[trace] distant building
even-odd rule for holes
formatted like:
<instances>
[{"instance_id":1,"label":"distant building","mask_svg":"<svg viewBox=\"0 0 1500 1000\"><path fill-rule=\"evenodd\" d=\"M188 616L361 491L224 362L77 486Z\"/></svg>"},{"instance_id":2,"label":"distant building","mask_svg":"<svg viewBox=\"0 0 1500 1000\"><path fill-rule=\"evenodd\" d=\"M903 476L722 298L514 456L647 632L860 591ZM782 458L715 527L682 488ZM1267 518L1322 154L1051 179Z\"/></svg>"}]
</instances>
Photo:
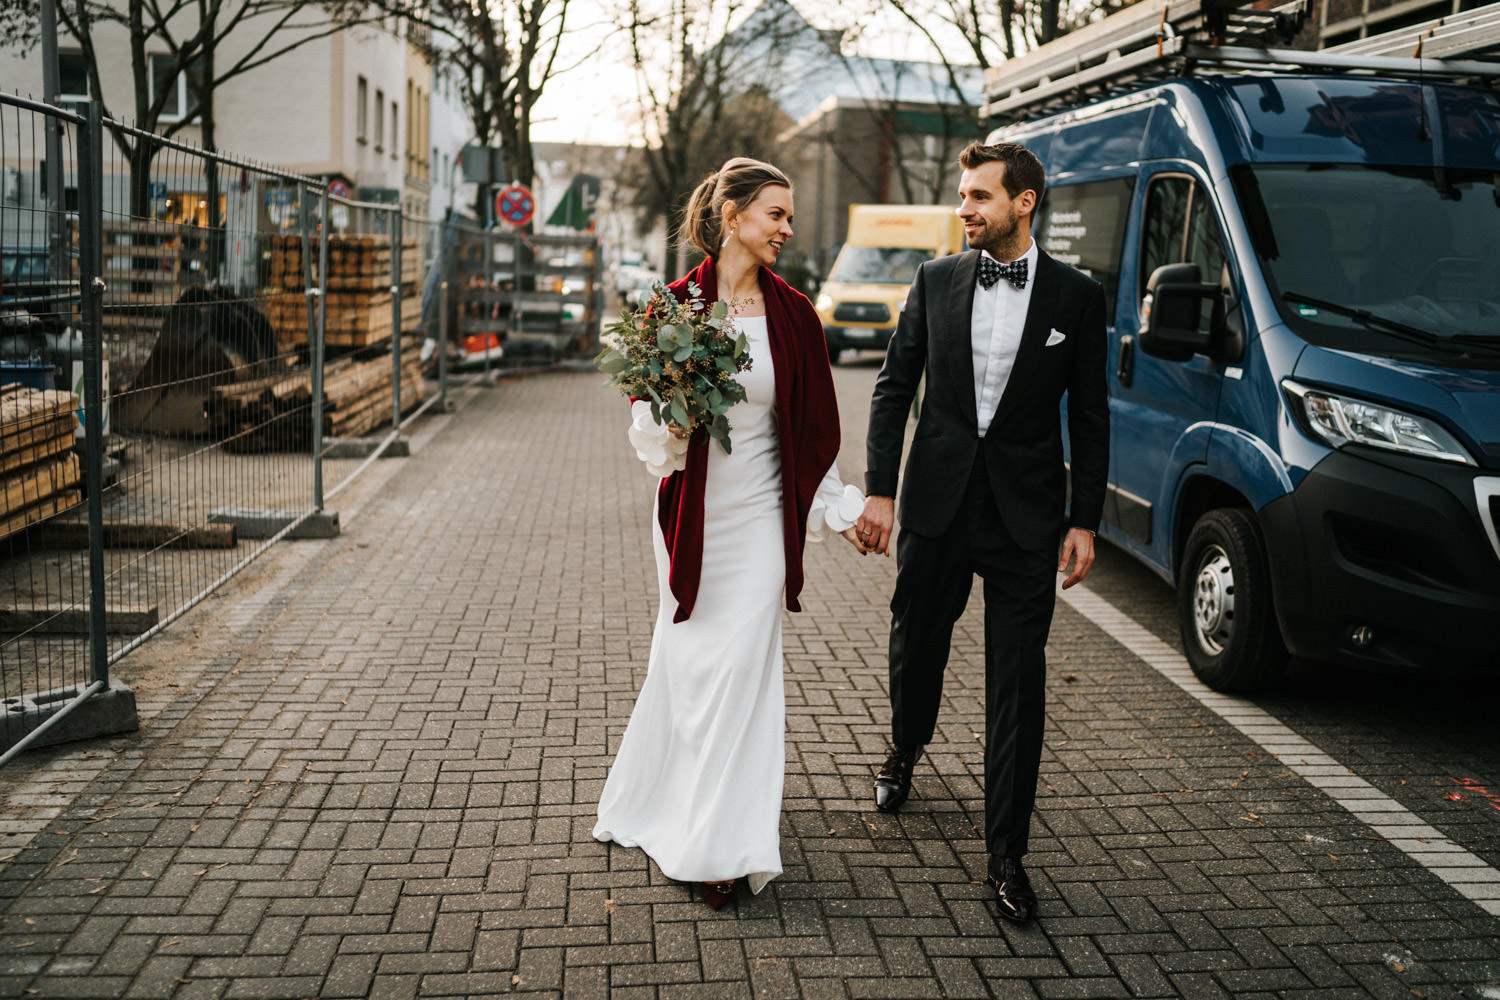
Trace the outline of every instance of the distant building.
<instances>
[{"instance_id":1,"label":"distant building","mask_svg":"<svg viewBox=\"0 0 1500 1000\"><path fill-rule=\"evenodd\" d=\"M351 27L311 41L215 89L215 140L218 149L276 167L342 181L355 199L399 204L421 218L428 215L433 172L430 137L432 78L425 37L402 19L392 18L389 24ZM119 23L96 21L93 27L102 88L109 111L123 121L134 113L134 88L127 29ZM43 89L38 51L0 50L0 90L40 96ZM178 182L168 173L158 215L177 219L206 218L205 194L188 171ZM60 31L59 54L64 99L87 100L90 96L84 57L76 40ZM263 40L261 23L252 21L226 37L215 57L222 68ZM177 122L192 109L189 74L178 74L163 122ZM191 144L201 144L201 128L194 122L178 130L175 138Z\"/></svg>"},{"instance_id":2,"label":"distant building","mask_svg":"<svg viewBox=\"0 0 1500 1000\"><path fill-rule=\"evenodd\" d=\"M435 36L436 49L432 73L431 124L428 138L431 164L429 218L442 221L450 212L472 214L476 194L476 185L464 179L460 163L461 151L473 141L473 123L463 101L460 81L451 61L444 58L443 49L449 42L444 35Z\"/></svg>"}]
</instances>

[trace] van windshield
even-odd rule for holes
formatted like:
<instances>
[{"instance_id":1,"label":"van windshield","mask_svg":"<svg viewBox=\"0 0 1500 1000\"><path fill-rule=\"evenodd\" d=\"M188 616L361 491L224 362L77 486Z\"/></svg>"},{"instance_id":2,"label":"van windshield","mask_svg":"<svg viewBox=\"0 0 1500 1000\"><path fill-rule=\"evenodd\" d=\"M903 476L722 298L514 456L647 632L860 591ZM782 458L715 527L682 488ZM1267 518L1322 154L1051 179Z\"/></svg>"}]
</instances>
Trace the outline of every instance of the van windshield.
<instances>
[{"instance_id":1,"label":"van windshield","mask_svg":"<svg viewBox=\"0 0 1500 1000\"><path fill-rule=\"evenodd\" d=\"M867 283L909 285L914 280L917 268L924 262L932 258L932 253L920 249L858 246L846 245L837 260L828 280L849 283Z\"/></svg>"},{"instance_id":2,"label":"van windshield","mask_svg":"<svg viewBox=\"0 0 1500 1000\"><path fill-rule=\"evenodd\" d=\"M1500 172L1425 167L1315 164L1236 168L1235 185L1273 296L1290 326L1309 342L1330 348L1451 363L1469 347L1490 366L1500 355L1500 255L1494 252L1495 233L1500 233Z\"/></svg>"}]
</instances>

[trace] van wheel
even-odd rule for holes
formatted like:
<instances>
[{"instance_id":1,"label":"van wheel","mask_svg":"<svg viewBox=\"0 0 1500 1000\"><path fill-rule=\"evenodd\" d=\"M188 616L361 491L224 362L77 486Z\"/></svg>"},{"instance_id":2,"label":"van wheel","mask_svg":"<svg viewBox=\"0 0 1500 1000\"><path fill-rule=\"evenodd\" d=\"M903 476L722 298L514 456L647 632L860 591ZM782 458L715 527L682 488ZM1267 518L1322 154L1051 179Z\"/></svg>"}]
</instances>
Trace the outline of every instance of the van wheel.
<instances>
[{"instance_id":1,"label":"van wheel","mask_svg":"<svg viewBox=\"0 0 1500 1000\"><path fill-rule=\"evenodd\" d=\"M1287 655L1273 609L1269 572L1260 530L1250 512L1237 509L1217 509L1204 514L1195 524L1185 548L1178 583L1179 620L1187 657L1198 679L1220 692L1242 692L1263 688L1277 681L1284 672Z\"/></svg>"}]
</instances>

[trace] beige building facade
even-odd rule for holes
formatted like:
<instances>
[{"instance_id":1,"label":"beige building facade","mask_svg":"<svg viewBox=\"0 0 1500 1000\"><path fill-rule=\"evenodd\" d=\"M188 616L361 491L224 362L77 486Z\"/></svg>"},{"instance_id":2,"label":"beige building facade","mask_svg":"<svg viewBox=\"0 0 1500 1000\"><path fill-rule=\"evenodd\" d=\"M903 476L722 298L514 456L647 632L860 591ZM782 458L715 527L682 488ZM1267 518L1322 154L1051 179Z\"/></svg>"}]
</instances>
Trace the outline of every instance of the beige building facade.
<instances>
[{"instance_id":1,"label":"beige building facade","mask_svg":"<svg viewBox=\"0 0 1500 1000\"><path fill-rule=\"evenodd\" d=\"M429 132L432 79L424 38L403 19L392 18L384 24L351 27L316 39L224 83L214 94L217 148L227 153L295 172L328 177L347 185L352 198L400 204L417 216L428 215L431 170ZM110 114L128 122L136 107L129 41L124 26L99 22L94 29L101 89ZM0 50L0 90L22 94L43 94L39 50L24 51ZM81 101L92 96L78 41L60 30L59 49L64 100ZM221 73L262 40L265 27L252 18L225 38L215 59ZM178 123L194 105L187 74L175 79L160 126ZM175 139L194 145L202 143L201 127L191 122L177 130ZM173 215L194 215L191 192L177 192ZM266 46L270 51L298 38L294 32L282 32ZM166 58L166 44L147 44L151 58ZM192 33L192 24L177 25L178 38Z\"/></svg>"}]
</instances>

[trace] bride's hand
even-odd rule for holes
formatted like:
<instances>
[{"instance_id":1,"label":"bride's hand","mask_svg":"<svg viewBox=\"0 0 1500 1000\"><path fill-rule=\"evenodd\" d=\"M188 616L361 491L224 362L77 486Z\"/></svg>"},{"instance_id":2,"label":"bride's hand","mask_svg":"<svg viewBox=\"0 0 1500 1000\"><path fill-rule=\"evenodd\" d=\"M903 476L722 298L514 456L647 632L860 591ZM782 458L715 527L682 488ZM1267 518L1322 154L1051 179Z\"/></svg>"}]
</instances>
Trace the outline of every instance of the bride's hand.
<instances>
[{"instance_id":1,"label":"bride's hand","mask_svg":"<svg viewBox=\"0 0 1500 1000\"><path fill-rule=\"evenodd\" d=\"M871 550L863 543L859 537L855 527L852 526L839 533L845 538L863 555Z\"/></svg>"}]
</instances>

